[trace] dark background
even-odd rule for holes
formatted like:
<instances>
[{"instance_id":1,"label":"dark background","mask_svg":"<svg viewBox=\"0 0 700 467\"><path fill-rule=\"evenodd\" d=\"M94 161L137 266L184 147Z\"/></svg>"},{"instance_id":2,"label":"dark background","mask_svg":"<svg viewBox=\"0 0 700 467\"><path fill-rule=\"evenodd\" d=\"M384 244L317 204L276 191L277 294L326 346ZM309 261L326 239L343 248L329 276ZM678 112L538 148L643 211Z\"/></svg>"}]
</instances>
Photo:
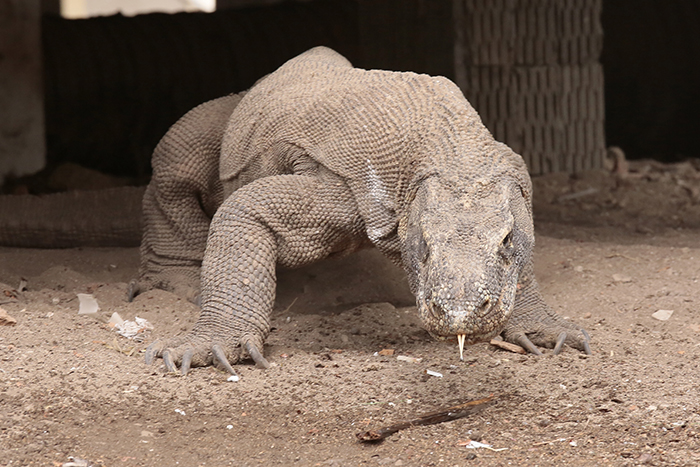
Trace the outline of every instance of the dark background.
<instances>
[{"instance_id":1,"label":"dark background","mask_svg":"<svg viewBox=\"0 0 700 467\"><path fill-rule=\"evenodd\" d=\"M300 3L292 2L268 7L218 11L214 13L151 14L132 17L116 16L73 21L46 14L42 22L48 170L67 160L111 174L144 179L148 177L152 150L171 124L191 108L207 100L246 89L259 77L272 71L288 59L315 45L328 45L348 57L356 66L410 70L450 75L450 68L443 66L449 58L453 30L444 30L444 35L426 35L426 29L406 30L401 17L412 13L402 7L373 17L371 22L357 26L363 0L326 0ZM668 162L700 156L700 127L696 109L700 106L700 33L700 3L696 0L608 0L603 2L604 45L601 60L604 65L607 145L621 146L629 158L652 158ZM445 21L451 12L433 2L417 2L426 21ZM405 44L405 50L390 52L379 43L367 43L367 29L395 38L389 42Z\"/></svg>"},{"instance_id":2,"label":"dark background","mask_svg":"<svg viewBox=\"0 0 700 467\"><path fill-rule=\"evenodd\" d=\"M700 3L696 0L608 0L603 3L602 21L604 33L604 43L601 61L605 67L606 133L607 144L623 147L629 158L652 158L664 161L675 161L700 156L700 120L698 113L700 106Z\"/></svg>"}]
</instances>

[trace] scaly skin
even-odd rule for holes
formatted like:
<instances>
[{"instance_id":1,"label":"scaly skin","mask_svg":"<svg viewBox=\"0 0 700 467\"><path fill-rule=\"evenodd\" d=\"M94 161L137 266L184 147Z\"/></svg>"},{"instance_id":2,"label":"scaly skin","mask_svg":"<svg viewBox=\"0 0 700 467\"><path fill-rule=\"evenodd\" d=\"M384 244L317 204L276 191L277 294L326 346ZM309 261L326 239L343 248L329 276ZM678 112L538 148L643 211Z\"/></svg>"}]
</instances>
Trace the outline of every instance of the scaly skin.
<instances>
[{"instance_id":1,"label":"scaly skin","mask_svg":"<svg viewBox=\"0 0 700 467\"><path fill-rule=\"evenodd\" d=\"M541 298L532 271L533 230L530 180L521 157L493 138L457 87L446 78L353 68L343 57L326 48L315 48L290 61L250 90L233 112L223 139L219 171L226 199L212 221L202 268L202 313L193 330L184 336L154 342L146 352L147 363L161 355L170 371L215 363L234 373L232 365L248 354L261 366L269 365L263 356L263 343L268 334L275 289L275 264L296 268L335 254L347 254L370 242L406 270L424 327L438 339L456 336L470 344L499 334L538 353L535 344L560 350L563 342L590 353L587 333L553 313Z\"/></svg>"},{"instance_id":2,"label":"scaly skin","mask_svg":"<svg viewBox=\"0 0 700 467\"><path fill-rule=\"evenodd\" d=\"M143 211L144 227L141 245L141 263L138 280L131 281L128 296L130 301L139 293L154 288L166 289L195 302L198 298L200 286L200 272L211 218L223 201L223 189L219 176L219 162L222 138L231 114L240 101L243 94L226 96L204 103L193 109L172 126L156 147L152 159L153 175L143 198Z\"/></svg>"}]
</instances>

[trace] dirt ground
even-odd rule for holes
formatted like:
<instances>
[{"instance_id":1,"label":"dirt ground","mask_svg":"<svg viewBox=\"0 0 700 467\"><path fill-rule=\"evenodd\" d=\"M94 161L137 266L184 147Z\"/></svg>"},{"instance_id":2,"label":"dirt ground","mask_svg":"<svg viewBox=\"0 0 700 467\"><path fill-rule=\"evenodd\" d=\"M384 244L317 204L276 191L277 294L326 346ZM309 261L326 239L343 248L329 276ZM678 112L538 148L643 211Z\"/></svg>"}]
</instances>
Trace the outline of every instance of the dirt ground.
<instances>
[{"instance_id":1,"label":"dirt ground","mask_svg":"<svg viewBox=\"0 0 700 467\"><path fill-rule=\"evenodd\" d=\"M264 350L273 367L265 372L248 363L237 366L241 381L228 383L226 375L212 368L194 369L186 378L167 374L161 362L149 367L144 364L143 351L153 339L187 331L197 319L197 307L168 293L156 290L139 296L133 303L125 303L126 282L137 274L138 249L84 249L62 250L0 249L0 305L17 323L0 327L0 466L40 465L151 466L297 465L302 466L384 465L389 466L592 466L609 465L700 466L700 192L700 164L663 165L637 161L624 179L601 171L574 176L556 175L535 178L536 271L545 297L555 310L588 330L592 336L592 357L569 348L556 357L549 350L541 357L511 353L485 343L468 348L463 362L458 359L457 344L435 342L420 327L403 274L373 251L295 271L281 271L272 331ZM356 433L492 394L496 402L477 414L451 422L406 429L375 445L357 442ZM125 319L146 318L155 329L139 335L141 343L120 336L106 322L115 311ZM79 315L78 293L92 293L101 308L95 315ZM651 316L660 309L674 312L665 322ZM470 439L491 446L469 449ZM416 357L421 361L400 361L397 356ZM394 355L376 355L385 348L394 350ZM24 278L27 290L18 291Z\"/></svg>"}]
</instances>

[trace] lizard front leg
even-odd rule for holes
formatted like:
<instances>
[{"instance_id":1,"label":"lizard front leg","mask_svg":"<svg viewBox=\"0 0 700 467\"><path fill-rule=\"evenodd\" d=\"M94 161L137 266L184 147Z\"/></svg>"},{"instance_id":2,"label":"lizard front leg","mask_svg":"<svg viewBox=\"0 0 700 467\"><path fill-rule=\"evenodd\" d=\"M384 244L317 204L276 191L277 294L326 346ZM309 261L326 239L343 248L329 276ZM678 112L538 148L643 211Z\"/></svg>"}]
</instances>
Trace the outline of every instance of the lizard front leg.
<instances>
[{"instance_id":1,"label":"lizard front leg","mask_svg":"<svg viewBox=\"0 0 700 467\"><path fill-rule=\"evenodd\" d=\"M558 355L565 343L590 355L590 337L585 330L557 315L546 303L542 297L535 277L532 262L530 260L520 275L518 285L513 312L502 333L505 340L520 345L535 355L542 355L537 346L548 348L554 348L554 353Z\"/></svg>"},{"instance_id":2,"label":"lizard front leg","mask_svg":"<svg viewBox=\"0 0 700 467\"><path fill-rule=\"evenodd\" d=\"M361 247L365 242L364 225L351 191L342 180L331 174L320 176L281 175L260 179L235 191L219 209L212 222L202 268L202 312L192 331L184 336L154 342L145 353L148 364L161 355L169 371L176 371L178 363L184 375L191 366L202 366L216 363L234 374L232 366L247 354L263 367L268 364L263 355L263 343L270 330L270 315L274 304L276 281L275 268L277 264L287 267L298 267L320 260L334 253L351 252Z\"/></svg>"}]
</instances>

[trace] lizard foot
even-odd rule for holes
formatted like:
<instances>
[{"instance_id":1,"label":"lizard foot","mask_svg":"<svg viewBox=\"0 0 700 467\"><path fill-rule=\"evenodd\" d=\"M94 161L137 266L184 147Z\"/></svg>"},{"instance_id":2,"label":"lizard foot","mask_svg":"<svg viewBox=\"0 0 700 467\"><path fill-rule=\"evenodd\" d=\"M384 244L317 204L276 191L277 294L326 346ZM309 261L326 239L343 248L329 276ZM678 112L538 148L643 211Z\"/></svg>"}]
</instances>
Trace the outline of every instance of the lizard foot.
<instances>
[{"instance_id":1,"label":"lizard foot","mask_svg":"<svg viewBox=\"0 0 700 467\"><path fill-rule=\"evenodd\" d=\"M232 365L241 360L244 352L252 358L258 367L269 369L270 365L264 357L262 351L262 340L255 335L247 334L241 337L235 345L201 337L190 334L189 336L154 341L146 350L145 358L146 364L152 364L158 356L163 359L168 372L177 372L179 363L181 375L186 375L192 366L200 366L215 365L233 375L237 374Z\"/></svg>"},{"instance_id":2,"label":"lizard foot","mask_svg":"<svg viewBox=\"0 0 700 467\"><path fill-rule=\"evenodd\" d=\"M550 310L540 310L524 313L514 313L502 333L504 340L519 345L535 355L543 355L537 346L548 348L552 348L555 355L560 353L565 344L591 355L590 342L590 337L586 330L573 323L565 320Z\"/></svg>"}]
</instances>

